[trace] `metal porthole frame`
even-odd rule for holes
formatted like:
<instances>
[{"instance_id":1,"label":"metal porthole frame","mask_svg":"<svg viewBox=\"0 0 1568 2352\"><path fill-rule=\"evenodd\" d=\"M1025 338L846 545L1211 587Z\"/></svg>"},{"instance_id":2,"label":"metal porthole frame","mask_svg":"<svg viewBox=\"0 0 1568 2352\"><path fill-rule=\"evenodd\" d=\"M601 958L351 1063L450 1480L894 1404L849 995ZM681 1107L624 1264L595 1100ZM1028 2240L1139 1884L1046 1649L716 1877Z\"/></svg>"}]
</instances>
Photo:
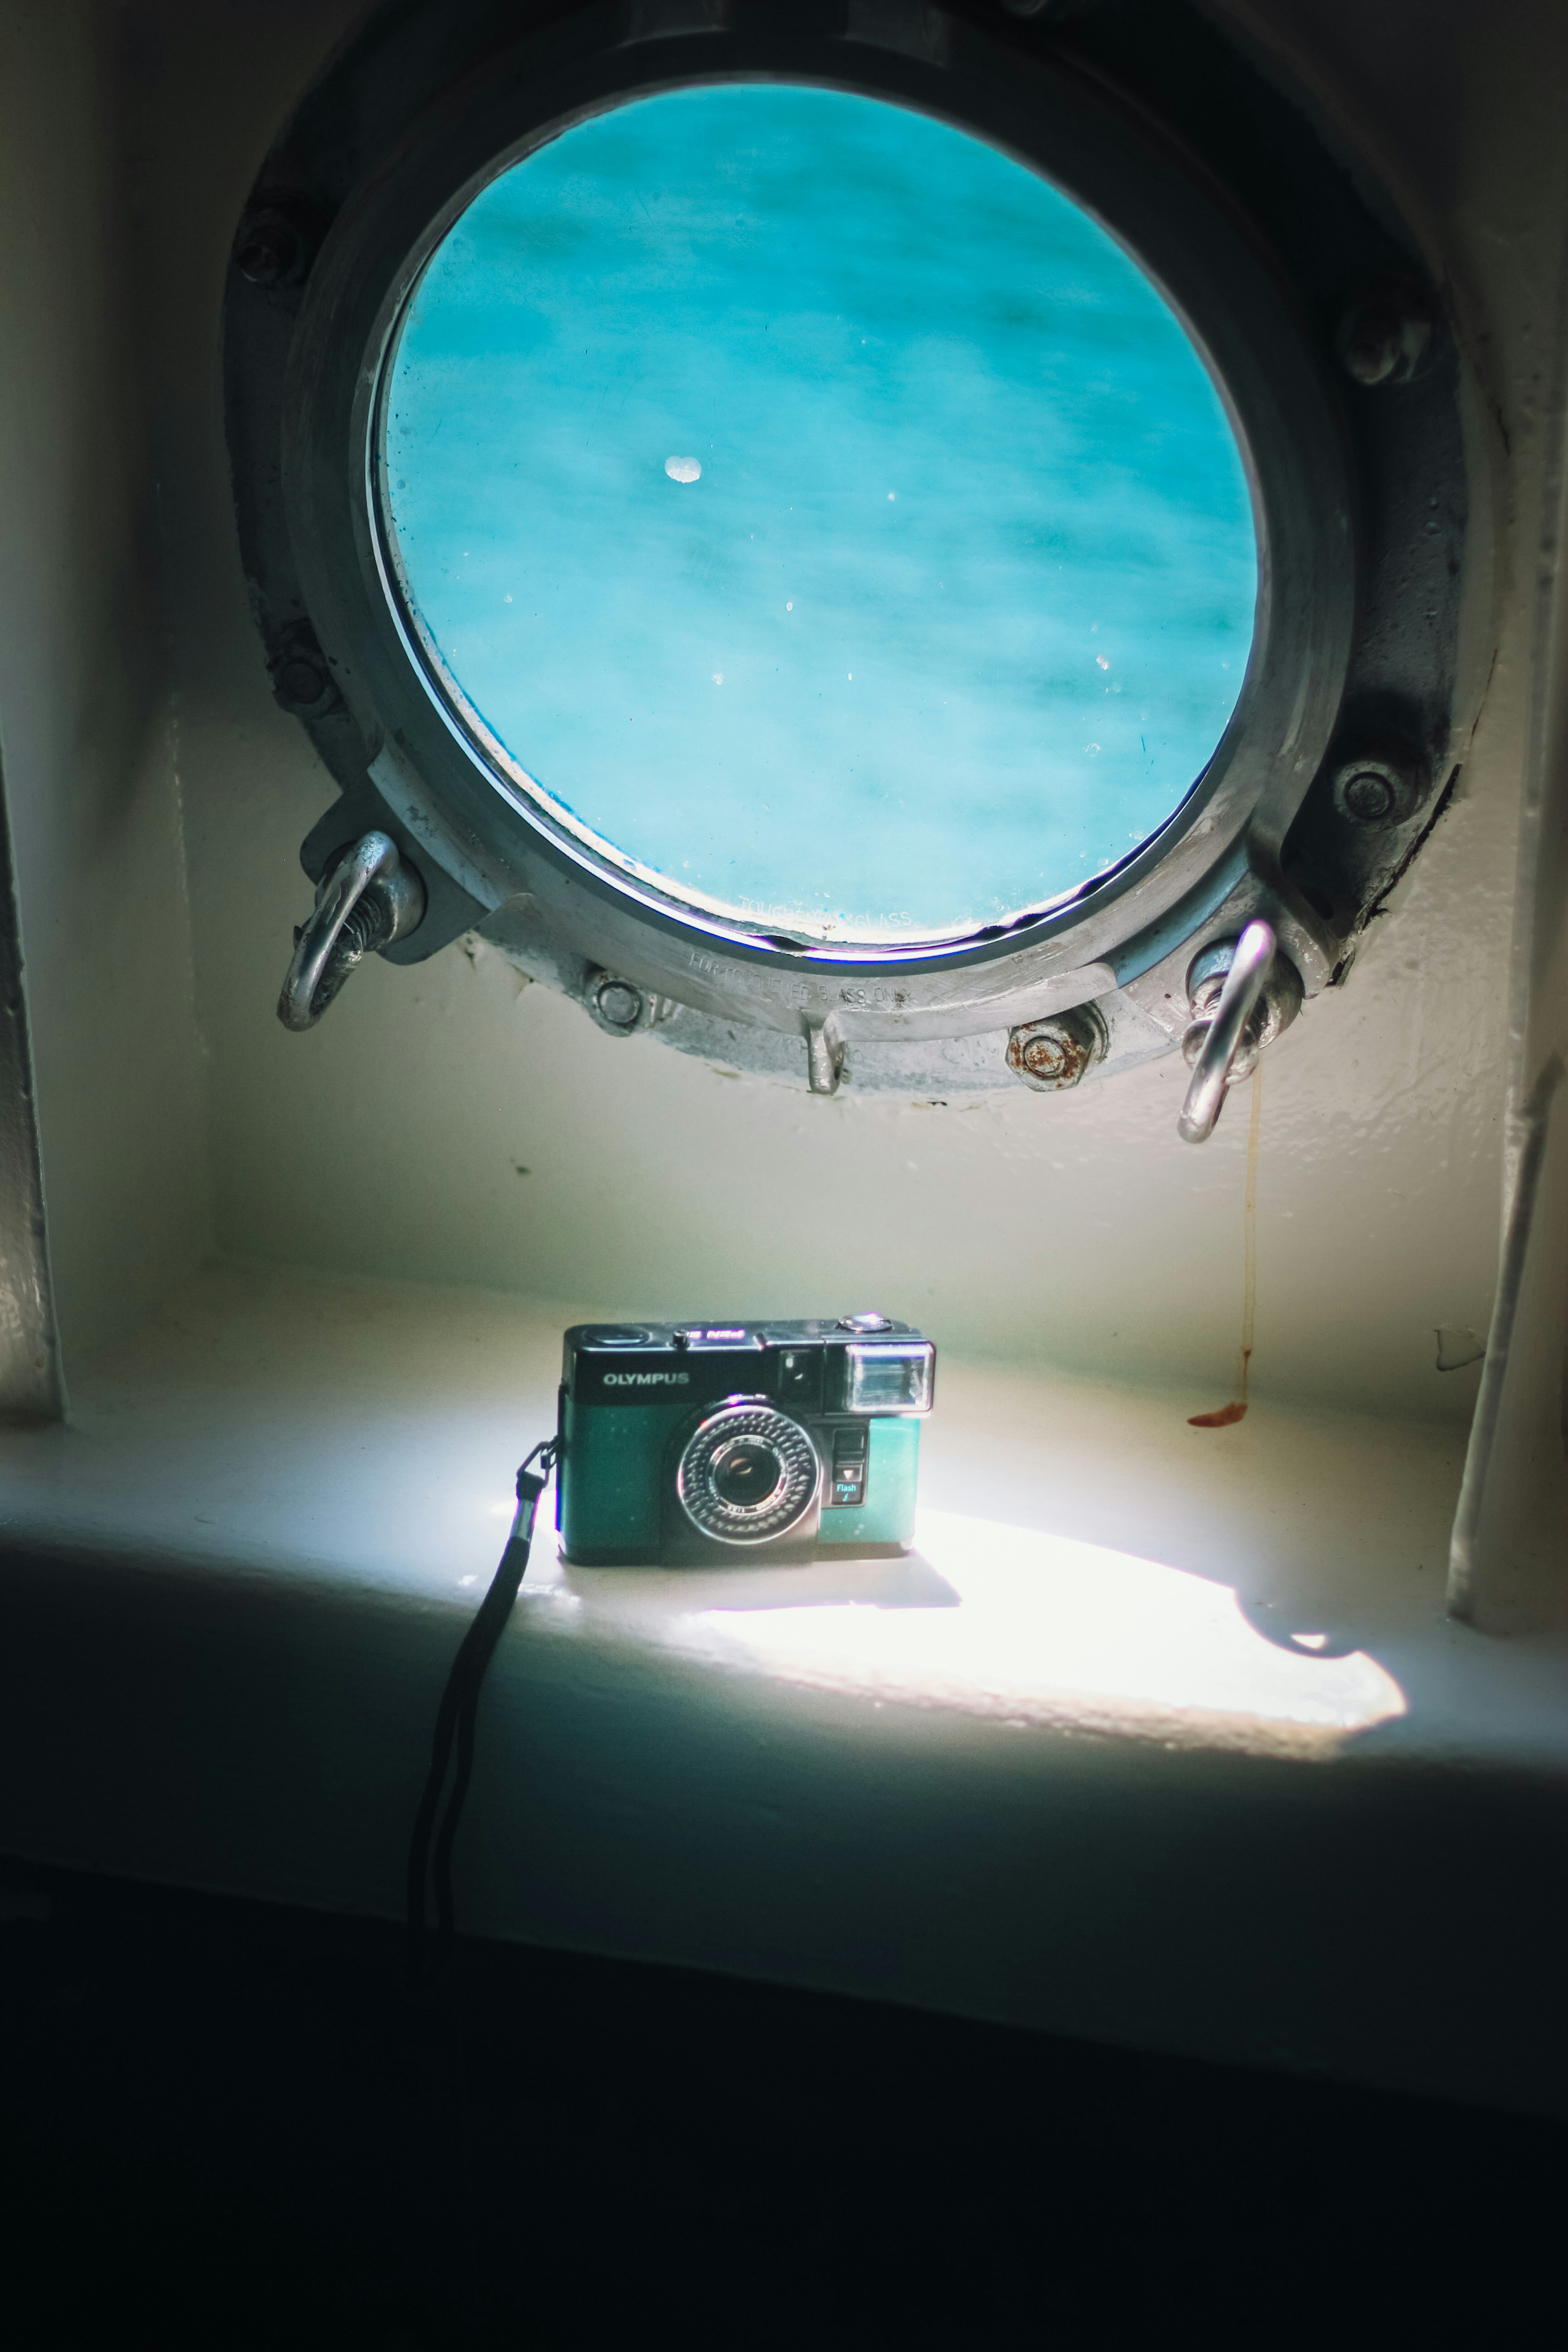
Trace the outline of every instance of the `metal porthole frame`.
<instances>
[{"instance_id":1,"label":"metal porthole frame","mask_svg":"<svg viewBox=\"0 0 1568 2352\"><path fill-rule=\"evenodd\" d=\"M1441 500L1448 555L1464 529L1451 363L1405 389L1403 505L1385 479L1393 446L1355 405L1390 398L1345 383L1320 298L1272 252L1223 174L1089 54L1002 12L884 0L799 9L673 0L669 4L527 13L500 48L465 46L448 20L446 79L410 82L396 26L341 59L274 152L237 241L226 317L231 448L245 555L279 697L307 725L344 791L302 853L313 879L366 828L384 829L426 884L426 920L384 952L414 961L469 928L582 1001L604 1029L646 1031L734 1066L923 1093L1016 1083L1010 1032L1074 1014L1091 1050L1064 1058L1079 1076L1171 1050L1190 1016L1184 976L1196 950L1264 916L1311 997L1342 971L1379 875L1405 853L1446 746L1458 562L1449 561L1445 606L1388 661L1391 566L1432 555L1429 513ZM696 910L602 859L518 791L402 612L381 512L378 457L384 362L424 262L480 186L568 124L625 100L707 80L809 81L910 105L987 139L1053 179L1131 250L1188 327L1226 403L1249 473L1261 558L1253 657L1230 726L1184 803L1153 838L1064 905L917 950L806 943ZM1354 759L1403 761L1417 782L1369 843L1342 781ZM346 154L331 126L353 97L384 136ZM1387 234L1372 224L1348 266L1363 278L1391 267ZM1319 843L1304 880L1289 853L1310 794ZM479 24L484 12L462 0L441 16Z\"/></svg>"}]
</instances>

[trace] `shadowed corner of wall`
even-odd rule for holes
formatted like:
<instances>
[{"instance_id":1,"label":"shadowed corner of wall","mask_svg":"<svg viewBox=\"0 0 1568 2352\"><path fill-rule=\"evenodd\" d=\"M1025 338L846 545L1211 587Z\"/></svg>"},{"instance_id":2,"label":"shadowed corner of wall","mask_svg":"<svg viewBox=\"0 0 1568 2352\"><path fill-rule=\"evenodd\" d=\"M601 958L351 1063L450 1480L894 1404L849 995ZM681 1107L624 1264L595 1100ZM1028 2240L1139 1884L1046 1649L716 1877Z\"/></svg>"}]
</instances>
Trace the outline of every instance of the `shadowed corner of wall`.
<instances>
[{"instance_id":1,"label":"shadowed corner of wall","mask_svg":"<svg viewBox=\"0 0 1568 2352\"><path fill-rule=\"evenodd\" d=\"M1505 1230L1498 1291L1451 1541L1449 1612L1479 1632L1516 1634L1543 1630L1568 1619L1568 1465L1564 1444L1564 1309L1568 1303L1568 1122L1563 1118L1563 1060L1553 1053L1537 1077L1517 1121L1520 1146Z\"/></svg>"},{"instance_id":2,"label":"shadowed corner of wall","mask_svg":"<svg viewBox=\"0 0 1568 2352\"><path fill-rule=\"evenodd\" d=\"M27 1425L62 1420L65 1403L47 1249L41 1162L21 941L4 776L0 771L0 1423Z\"/></svg>"}]
</instances>

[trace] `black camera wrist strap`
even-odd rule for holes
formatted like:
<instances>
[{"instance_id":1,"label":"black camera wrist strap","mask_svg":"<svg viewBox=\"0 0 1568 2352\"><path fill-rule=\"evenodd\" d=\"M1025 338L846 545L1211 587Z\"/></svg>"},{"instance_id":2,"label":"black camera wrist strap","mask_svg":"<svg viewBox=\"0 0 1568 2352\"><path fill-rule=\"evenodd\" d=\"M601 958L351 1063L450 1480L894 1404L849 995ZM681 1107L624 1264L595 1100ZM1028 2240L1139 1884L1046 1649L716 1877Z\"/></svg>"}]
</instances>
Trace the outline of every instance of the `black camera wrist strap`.
<instances>
[{"instance_id":1,"label":"black camera wrist strap","mask_svg":"<svg viewBox=\"0 0 1568 2352\"><path fill-rule=\"evenodd\" d=\"M445 1963L455 1925L451 1864L456 1835L472 1770L479 1699L484 1676L518 1595L529 1559L537 1507L554 1465L557 1446L552 1439L534 1447L516 1474L517 1507L510 1537L491 1582L458 1650L437 1711L430 1767L416 1820L409 1852L406 1897L411 1970L416 1981L427 1981ZM427 1952L428 1895L433 1889L439 1941L433 1966Z\"/></svg>"}]
</instances>

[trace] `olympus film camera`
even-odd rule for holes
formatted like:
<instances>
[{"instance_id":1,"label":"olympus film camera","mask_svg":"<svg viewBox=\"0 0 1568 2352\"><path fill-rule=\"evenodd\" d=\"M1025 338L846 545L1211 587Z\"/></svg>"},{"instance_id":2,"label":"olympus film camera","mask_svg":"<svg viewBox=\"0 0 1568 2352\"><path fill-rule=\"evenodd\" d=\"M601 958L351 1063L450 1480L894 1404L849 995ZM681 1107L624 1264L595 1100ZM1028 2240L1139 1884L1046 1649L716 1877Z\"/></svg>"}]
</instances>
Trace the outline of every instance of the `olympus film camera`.
<instances>
[{"instance_id":1,"label":"olympus film camera","mask_svg":"<svg viewBox=\"0 0 1568 2352\"><path fill-rule=\"evenodd\" d=\"M566 1559L587 1565L801 1560L901 1554L912 1539L921 1419L932 1405L935 1348L910 1327L869 1311L830 1321L575 1327L565 1333L558 1425L557 1521Z\"/></svg>"}]
</instances>

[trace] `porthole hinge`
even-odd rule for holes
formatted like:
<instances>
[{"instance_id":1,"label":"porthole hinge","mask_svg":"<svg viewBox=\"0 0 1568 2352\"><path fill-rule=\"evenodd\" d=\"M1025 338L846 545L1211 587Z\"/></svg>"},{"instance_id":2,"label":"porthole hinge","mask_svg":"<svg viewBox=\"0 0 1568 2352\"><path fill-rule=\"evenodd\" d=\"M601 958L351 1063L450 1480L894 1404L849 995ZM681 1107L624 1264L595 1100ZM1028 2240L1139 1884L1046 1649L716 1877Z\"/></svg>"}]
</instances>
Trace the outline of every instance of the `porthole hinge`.
<instances>
[{"instance_id":1,"label":"porthole hinge","mask_svg":"<svg viewBox=\"0 0 1568 2352\"><path fill-rule=\"evenodd\" d=\"M806 1018L805 1028L809 1089L815 1094L831 1096L837 1093L844 1072L846 1044L837 1013L830 1012L821 1019Z\"/></svg>"}]
</instances>

